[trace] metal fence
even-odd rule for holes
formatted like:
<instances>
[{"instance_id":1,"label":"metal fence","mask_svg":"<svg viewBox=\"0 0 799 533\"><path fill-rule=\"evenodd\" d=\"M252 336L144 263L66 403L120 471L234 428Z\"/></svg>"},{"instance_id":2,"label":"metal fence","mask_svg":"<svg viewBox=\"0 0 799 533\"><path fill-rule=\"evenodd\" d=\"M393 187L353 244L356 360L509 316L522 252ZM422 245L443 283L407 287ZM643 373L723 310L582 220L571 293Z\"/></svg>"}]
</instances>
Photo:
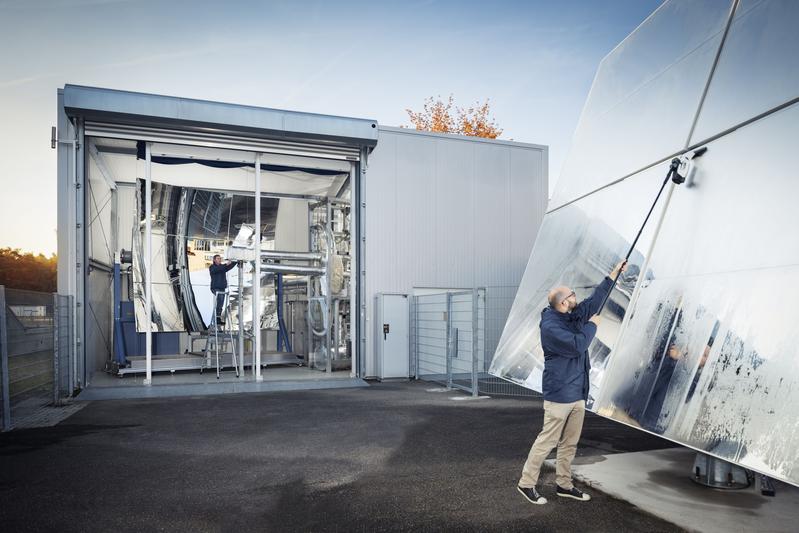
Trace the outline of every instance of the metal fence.
<instances>
[{"instance_id":1,"label":"metal fence","mask_svg":"<svg viewBox=\"0 0 799 533\"><path fill-rule=\"evenodd\" d=\"M411 356L415 378L442 384L449 388L461 389L477 397L480 393L497 396L536 397L538 393L488 374L489 369L514 299L517 286L497 286L467 290L443 290L439 292L414 295L411 300Z\"/></svg>"},{"instance_id":2,"label":"metal fence","mask_svg":"<svg viewBox=\"0 0 799 533\"><path fill-rule=\"evenodd\" d=\"M2 430L11 429L14 409L17 404L34 397L41 397L58 405L60 398L69 394L69 373L67 368L61 368L57 354L60 347L68 355L71 351L71 339L70 308L68 299L49 293L12 289L0 285L0 396L2 404ZM69 334L65 339L62 334Z\"/></svg>"},{"instance_id":3,"label":"metal fence","mask_svg":"<svg viewBox=\"0 0 799 533\"><path fill-rule=\"evenodd\" d=\"M54 312L53 333L53 405L61 405L63 399L71 396L76 387L74 381L76 371L73 346L74 332L74 327L72 311L72 296L53 294L55 308Z\"/></svg>"},{"instance_id":4,"label":"metal fence","mask_svg":"<svg viewBox=\"0 0 799 533\"><path fill-rule=\"evenodd\" d=\"M528 398L539 397L539 393L503 379L489 375L488 371L499 343L517 292L518 286L488 286L486 290L486 358L485 371L479 377L479 392L491 396L507 396ZM538 320L538 317L530 317L531 320Z\"/></svg>"}]
</instances>

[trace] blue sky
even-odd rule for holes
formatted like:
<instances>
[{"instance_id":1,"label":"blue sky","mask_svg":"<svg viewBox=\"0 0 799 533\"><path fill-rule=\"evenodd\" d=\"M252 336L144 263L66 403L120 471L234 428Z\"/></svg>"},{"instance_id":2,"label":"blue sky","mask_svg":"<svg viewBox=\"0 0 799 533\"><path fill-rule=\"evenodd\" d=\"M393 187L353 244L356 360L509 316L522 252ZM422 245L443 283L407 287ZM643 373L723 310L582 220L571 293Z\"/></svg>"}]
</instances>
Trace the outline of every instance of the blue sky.
<instances>
[{"instance_id":1,"label":"blue sky","mask_svg":"<svg viewBox=\"0 0 799 533\"><path fill-rule=\"evenodd\" d=\"M417 1L395 2L361 1L242 1L0 0L0 98L5 125L0 130L3 193L0 197L0 245L50 253L56 249L56 159L49 145L50 127L56 123L56 89L70 83L374 119L385 125L408 125L406 107L419 109L427 96L454 94L457 104L464 106L489 97L497 123L505 130L503 138L550 145L550 191L557 178L599 60L661 4L660 0L529 1L525 2Z\"/></svg>"}]
</instances>

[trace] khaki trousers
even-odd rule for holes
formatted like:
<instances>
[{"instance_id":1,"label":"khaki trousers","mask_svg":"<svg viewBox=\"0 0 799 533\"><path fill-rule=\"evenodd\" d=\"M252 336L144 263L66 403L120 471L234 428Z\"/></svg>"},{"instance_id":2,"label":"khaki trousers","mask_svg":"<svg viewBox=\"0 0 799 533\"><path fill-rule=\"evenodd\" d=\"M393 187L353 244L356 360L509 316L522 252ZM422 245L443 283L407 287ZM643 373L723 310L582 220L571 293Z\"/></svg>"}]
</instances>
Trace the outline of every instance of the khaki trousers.
<instances>
[{"instance_id":1,"label":"khaki trousers","mask_svg":"<svg viewBox=\"0 0 799 533\"><path fill-rule=\"evenodd\" d=\"M542 464L553 448L557 446L556 482L562 488L569 489L573 487L571 475L571 464L576 452L577 444L581 434L585 412L585 402L581 400L573 403L559 403L544 401L544 419L543 428L533 444L523 468L522 475L518 485L523 488L536 487Z\"/></svg>"}]
</instances>

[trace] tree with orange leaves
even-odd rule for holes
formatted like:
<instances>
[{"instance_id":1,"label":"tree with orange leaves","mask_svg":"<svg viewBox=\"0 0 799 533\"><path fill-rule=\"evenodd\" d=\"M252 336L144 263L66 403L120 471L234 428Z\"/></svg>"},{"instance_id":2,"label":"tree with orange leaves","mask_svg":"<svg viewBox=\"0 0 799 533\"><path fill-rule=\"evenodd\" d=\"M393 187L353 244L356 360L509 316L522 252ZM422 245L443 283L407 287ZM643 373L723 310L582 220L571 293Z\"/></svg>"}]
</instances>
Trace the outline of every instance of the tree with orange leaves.
<instances>
[{"instance_id":1,"label":"tree with orange leaves","mask_svg":"<svg viewBox=\"0 0 799 533\"><path fill-rule=\"evenodd\" d=\"M490 115L490 109L489 98L482 103L477 102L476 107L463 108L454 106L452 94L445 102L440 96L436 98L430 97L425 100L422 111L416 112L410 109L406 109L412 124L417 130L445 133L451 133L469 136L475 136L494 139L499 137L503 132Z\"/></svg>"}]
</instances>

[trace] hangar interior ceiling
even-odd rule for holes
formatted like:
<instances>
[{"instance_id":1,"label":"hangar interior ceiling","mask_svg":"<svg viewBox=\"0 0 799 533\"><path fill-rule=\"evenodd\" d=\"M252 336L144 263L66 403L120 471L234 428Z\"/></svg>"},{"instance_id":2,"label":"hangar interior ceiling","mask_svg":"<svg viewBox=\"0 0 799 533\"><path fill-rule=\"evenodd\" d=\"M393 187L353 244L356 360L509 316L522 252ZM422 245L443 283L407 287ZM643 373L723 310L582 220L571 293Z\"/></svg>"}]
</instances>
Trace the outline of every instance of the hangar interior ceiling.
<instances>
[{"instance_id":1,"label":"hangar interior ceiling","mask_svg":"<svg viewBox=\"0 0 799 533\"><path fill-rule=\"evenodd\" d=\"M799 37L791 29L799 18L799 4L792 2L696 2L668 1L602 61L556 190L538 236L490 370L492 374L540 391L544 363L538 323L550 287L569 284L583 300L626 253L675 155L705 145L708 149L685 184L668 186L630 260L630 268L614 290L589 353L592 366L588 407L596 413L793 484L799 484L799 363L797 323L799 319L799 242L784 232L799 225L795 140L799 134ZM670 31L680 32L680 38L664 37Z\"/></svg>"}]
</instances>

